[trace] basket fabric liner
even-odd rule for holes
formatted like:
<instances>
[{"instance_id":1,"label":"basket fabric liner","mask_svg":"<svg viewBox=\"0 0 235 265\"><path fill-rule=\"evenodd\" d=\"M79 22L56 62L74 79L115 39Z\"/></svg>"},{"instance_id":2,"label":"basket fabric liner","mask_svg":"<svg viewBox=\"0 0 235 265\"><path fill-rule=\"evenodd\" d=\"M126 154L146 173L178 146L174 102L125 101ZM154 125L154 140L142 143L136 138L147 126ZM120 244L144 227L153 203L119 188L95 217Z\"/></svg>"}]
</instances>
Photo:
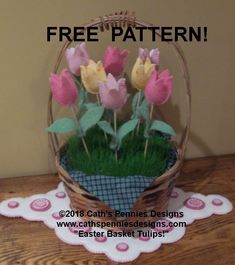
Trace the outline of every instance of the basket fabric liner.
<instances>
[{"instance_id":1,"label":"basket fabric liner","mask_svg":"<svg viewBox=\"0 0 235 265\"><path fill-rule=\"evenodd\" d=\"M126 177L120 176L86 175L85 173L75 170L70 167L65 155L61 155L60 163L70 176L84 188L94 195L100 200L110 206L113 210L117 210L123 212L127 212L131 211L133 205L141 193L152 183L156 176L128 176ZM172 148L168 162L165 171L169 170L175 163L177 159L176 154L176 149Z\"/></svg>"}]
</instances>

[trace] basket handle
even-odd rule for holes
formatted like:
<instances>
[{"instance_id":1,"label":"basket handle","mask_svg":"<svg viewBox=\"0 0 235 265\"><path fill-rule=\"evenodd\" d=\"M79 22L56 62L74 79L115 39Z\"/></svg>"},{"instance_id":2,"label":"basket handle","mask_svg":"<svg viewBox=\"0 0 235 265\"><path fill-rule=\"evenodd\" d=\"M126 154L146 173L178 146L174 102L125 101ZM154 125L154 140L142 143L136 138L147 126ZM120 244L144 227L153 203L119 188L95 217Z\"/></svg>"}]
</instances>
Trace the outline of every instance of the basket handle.
<instances>
[{"instance_id":1,"label":"basket handle","mask_svg":"<svg viewBox=\"0 0 235 265\"><path fill-rule=\"evenodd\" d=\"M134 28L137 26L146 27L150 27L154 25L152 24L146 23L140 20L137 20L134 13L131 13L127 11L122 11L120 12L116 13L99 17L84 25L84 28L93 27L98 26L101 32L105 30L109 30L113 26L118 26L124 28L127 26L130 26ZM182 134L179 146L182 152L181 159L184 159L185 151L188 140L190 124L191 112L191 100L190 83L189 72L186 60L183 52L180 46L175 42L167 42L172 46L177 57L179 62L182 74L183 74L184 84L186 91L187 116L184 130ZM55 155L59 148L59 143L57 135L53 133L49 133L49 141L53 154ZM65 51L68 47L72 41L66 41L60 51L58 55L57 60L54 67L54 73L57 72ZM53 121L52 100L52 96L51 91L49 95L48 106L48 127ZM157 37L161 37L160 33L156 32Z\"/></svg>"}]
</instances>

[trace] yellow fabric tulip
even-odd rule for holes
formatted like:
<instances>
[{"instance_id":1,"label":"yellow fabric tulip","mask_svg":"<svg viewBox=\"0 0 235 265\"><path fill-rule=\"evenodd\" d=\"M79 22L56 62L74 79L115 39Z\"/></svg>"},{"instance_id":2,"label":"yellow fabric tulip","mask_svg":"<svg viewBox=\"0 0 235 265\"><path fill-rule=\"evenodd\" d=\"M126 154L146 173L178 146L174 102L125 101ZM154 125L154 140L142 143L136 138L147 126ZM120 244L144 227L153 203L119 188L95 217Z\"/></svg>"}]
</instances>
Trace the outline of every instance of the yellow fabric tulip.
<instances>
[{"instance_id":1,"label":"yellow fabric tulip","mask_svg":"<svg viewBox=\"0 0 235 265\"><path fill-rule=\"evenodd\" d=\"M100 61L96 63L92 60L89 60L89 64L86 66L82 65L80 68L81 72L81 79L86 89L89 93L96 94L99 92L98 81L105 81L107 80L106 75L102 62Z\"/></svg>"},{"instance_id":2,"label":"yellow fabric tulip","mask_svg":"<svg viewBox=\"0 0 235 265\"><path fill-rule=\"evenodd\" d=\"M144 63L141 58L138 57L132 70L131 77L132 84L135 88L139 90L143 90L144 89L149 78L151 74L155 67L155 64L152 64L149 58L146 59Z\"/></svg>"}]
</instances>

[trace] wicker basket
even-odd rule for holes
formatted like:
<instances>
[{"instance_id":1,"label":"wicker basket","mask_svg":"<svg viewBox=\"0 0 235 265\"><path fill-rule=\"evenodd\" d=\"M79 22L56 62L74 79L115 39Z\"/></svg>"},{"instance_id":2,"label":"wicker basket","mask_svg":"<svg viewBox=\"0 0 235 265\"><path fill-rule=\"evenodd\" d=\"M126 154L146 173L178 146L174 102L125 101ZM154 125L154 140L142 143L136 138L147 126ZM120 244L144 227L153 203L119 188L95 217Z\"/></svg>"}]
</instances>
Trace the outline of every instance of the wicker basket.
<instances>
[{"instance_id":1,"label":"wicker basket","mask_svg":"<svg viewBox=\"0 0 235 265\"><path fill-rule=\"evenodd\" d=\"M191 99L190 94L189 75L187 65L182 51L178 44L171 42L170 44L175 51L180 64L183 75L186 91L187 115L185 128L182 134L181 140L179 144L174 143L177 150L177 161L170 169L162 175L156 178L149 187L144 190L134 204L132 210L133 212L144 211L148 213L152 210L159 212L165 211L167 207L171 192L179 175L183 160L189 132L190 117ZM56 134L49 134L49 140L55 159L56 168L60 177L64 184L66 190L71 202L71 206L73 209L86 211L91 210L95 212L100 211L113 211L110 207L98 199L92 194L81 186L78 182L75 182L65 169L60 164L60 145ZM133 13L131 14L127 12L122 12L100 17L85 25L85 27L93 27L98 26L101 31L107 30L112 26L117 26L124 27L129 26L134 27L136 26L147 27L152 25L136 19ZM116 222L122 220L113 216L114 217L92 217L84 216L83 219L86 220L100 221L104 222L111 221ZM68 40L63 46L60 52L55 66L54 71L56 73L61 62L64 52L70 44ZM53 122L52 101L52 94L49 95L48 110L48 126ZM132 222L137 220L142 221L156 221L156 217L151 217L149 214L148 217L131 217L126 220ZM122 230L130 230L130 228L123 227ZM117 228L113 228L114 230L118 230Z\"/></svg>"}]
</instances>

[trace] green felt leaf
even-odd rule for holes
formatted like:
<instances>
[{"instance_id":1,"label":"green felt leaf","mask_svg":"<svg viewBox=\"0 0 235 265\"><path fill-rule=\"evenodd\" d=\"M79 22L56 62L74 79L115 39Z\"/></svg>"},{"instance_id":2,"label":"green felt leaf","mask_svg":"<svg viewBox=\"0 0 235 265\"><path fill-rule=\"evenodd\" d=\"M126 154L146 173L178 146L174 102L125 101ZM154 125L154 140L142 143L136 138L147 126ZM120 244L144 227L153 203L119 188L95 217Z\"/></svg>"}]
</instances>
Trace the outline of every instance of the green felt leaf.
<instances>
[{"instance_id":1,"label":"green felt leaf","mask_svg":"<svg viewBox=\"0 0 235 265\"><path fill-rule=\"evenodd\" d=\"M143 92L141 91L139 92L137 92L134 96L132 102L132 109L133 115L132 113L131 119L133 119L140 118L141 116L139 109L141 104L141 102L143 99Z\"/></svg>"},{"instance_id":2,"label":"green felt leaf","mask_svg":"<svg viewBox=\"0 0 235 265\"><path fill-rule=\"evenodd\" d=\"M86 109L91 109L98 106L97 103L86 103L85 105Z\"/></svg>"},{"instance_id":3,"label":"green felt leaf","mask_svg":"<svg viewBox=\"0 0 235 265\"><path fill-rule=\"evenodd\" d=\"M111 135L115 135L115 133L112 127L109 122L105 121L100 121L99 123L98 121L98 126L105 132Z\"/></svg>"},{"instance_id":4,"label":"green felt leaf","mask_svg":"<svg viewBox=\"0 0 235 265\"><path fill-rule=\"evenodd\" d=\"M102 117L104 111L104 107L102 106L97 106L99 107L94 107L87 110L83 116L81 118L79 124L84 134L86 133L86 131L92 127L97 124Z\"/></svg>"},{"instance_id":5,"label":"green felt leaf","mask_svg":"<svg viewBox=\"0 0 235 265\"><path fill-rule=\"evenodd\" d=\"M66 133L71 132L77 129L77 125L75 121L73 119L69 118L62 118L57 120L47 128L47 131L55 133Z\"/></svg>"},{"instance_id":6,"label":"green felt leaf","mask_svg":"<svg viewBox=\"0 0 235 265\"><path fill-rule=\"evenodd\" d=\"M147 100L144 99L139 108L138 109L138 115L139 117L143 117L145 121L149 121L150 118L149 107L148 108L149 102L148 104Z\"/></svg>"},{"instance_id":7,"label":"green felt leaf","mask_svg":"<svg viewBox=\"0 0 235 265\"><path fill-rule=\"evenodd\" d=\"M118 148L118 140L114 135L110 144L110 148L113 150L119 149Z\"/></svg>"},{"instance_id":8,"label":"green felt leaf","mask_svg":"<svg viewBox=\"0 0 235 265\"><path fill-rule=\"evenodd\" d=\"M164 122L162 121L156 120L154 121L153 121L150 127L150 130L154 130L159 131L163 133L168 134L172 136L176 136L176 134L174 130L171 126Z\"/></svg>"},{"instance_id":9,"label":"green felt leaf","mask_svg":"<svg viewBox=\"0 0 235 265\"><path fill-rule=\"evenodd\" d=\"M79 91L79 102L78 102L80 109L87 101L87 93L85 89L83 88L82 87Z\"/></svg>"},{"instance_id":10,"label":"green felt leaf","mask_svg":"<svg viewBox=\"0 0 235 265\"><path fill-rule=\"evenodd\" d=\"M150 123L146 124L144 131L144 136L145 138L149 138L150 137L149 132L150 124L148 124Z\"/></svg>"},{"instance_id":11,"label":"green felt leaf","mask_svg":"<svg viewBox=\"0 0 235 265\"><path fill-rule=\"evenodd\" d=\"M134 112L131 116L131 119L136 119L137 117L136 111L135 114Z\"/></svg>"},{"instance_id":12,"label":"green felt leaf","mask_svg":"<svg viewBox=\"0 0 235 265\"><path fill-rule=\"evenodd\" d=\"M130 120L123 124L119 129L117 133L117 137L120 143L121 143L122 139L129 133L134 130L138 122L138 119L133 119L131 120Z\"/></svg>"},{"instance_id":13,"label":"green felt leaf","mask_svg":"<svg viewBox=\"0 0 235 265\"><path fill-rule=\"evenodd\" d=\"M142 91L138 92L134 95L134 96L132 100L132 108L133 112L134 112L137 106L139 100L140 102L139 103L141 102L143 95ZM139 99L140 96L140 100Z\"/></svg>"},{"instance_id":14,"label":"green felt leaf","mask_svg":"<svg viewBox=\"0 0 235 265\"><path fill-rule=\"evenodd\" d=\"M149 102L145 99L144 99L141 104L141 107L146 108L148 108L149 104Z\"/></svg>"}]
</instances>

